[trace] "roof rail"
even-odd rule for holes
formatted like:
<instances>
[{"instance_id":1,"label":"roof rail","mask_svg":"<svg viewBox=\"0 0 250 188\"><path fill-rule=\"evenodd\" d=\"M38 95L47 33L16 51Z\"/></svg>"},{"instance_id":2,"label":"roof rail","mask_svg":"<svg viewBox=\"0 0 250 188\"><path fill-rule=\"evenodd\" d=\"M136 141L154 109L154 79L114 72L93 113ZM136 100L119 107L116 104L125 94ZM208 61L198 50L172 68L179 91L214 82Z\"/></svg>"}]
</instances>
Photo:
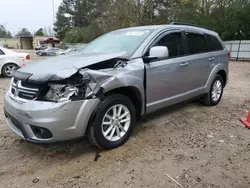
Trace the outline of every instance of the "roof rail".
<instances>
[{"instance_id":1,"label":"roof rail","mask_svg":"<svg viewBox=\"0 0 250 188\"><path fill-rule=\"evenodd\" d=\"M170 25L182 25L191 26L198 27L206 29L211 30L211 28L201 26L193 24L186 23L178 22L171 22Z\"/></svg>"}]
</instances>

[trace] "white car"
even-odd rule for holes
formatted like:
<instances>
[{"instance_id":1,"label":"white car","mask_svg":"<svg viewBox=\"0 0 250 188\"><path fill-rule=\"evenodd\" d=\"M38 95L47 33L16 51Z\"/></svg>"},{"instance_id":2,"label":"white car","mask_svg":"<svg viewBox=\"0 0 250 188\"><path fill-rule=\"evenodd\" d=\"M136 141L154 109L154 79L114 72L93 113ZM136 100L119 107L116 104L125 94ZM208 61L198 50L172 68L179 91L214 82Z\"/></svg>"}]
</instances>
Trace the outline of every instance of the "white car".
<instances>
[{"instance_id":1,"label":"white car","mask_svg":"<svg viewBox=\"0 0 250 188\"><path fill-rule=\"evenodd\" d=\"M29 62L30 58L29 54L27 53L18 53L8 49L1 47L0 48L0 75L2 75L5 77L11 77L13 72L17 69L24 66Z\"/></svg>"}]
</instances>

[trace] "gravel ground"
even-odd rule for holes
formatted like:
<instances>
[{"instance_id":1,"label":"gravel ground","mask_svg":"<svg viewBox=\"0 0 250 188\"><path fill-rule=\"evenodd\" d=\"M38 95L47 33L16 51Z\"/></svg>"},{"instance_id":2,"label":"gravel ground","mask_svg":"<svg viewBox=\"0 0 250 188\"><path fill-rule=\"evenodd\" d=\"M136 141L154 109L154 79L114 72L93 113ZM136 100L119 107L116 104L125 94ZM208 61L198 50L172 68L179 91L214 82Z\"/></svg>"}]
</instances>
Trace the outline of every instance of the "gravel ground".
<instances>
[{"instance_id":1,"label":"gravel ground","mask_svg":"<svg viewBox=\"0 0 250 188\"><path fill-rule=\"evenodd\" d=\"M162 110L147 117L137 124L129 141L123 146L117 149L109 151L101 151L98 160L94 161L96 154L96 148L92 146L84 139L50 145L37 145L21 140L10 131L5 122L2 107L3 103L1 99L0 128L0 187L20 187L24 188L35 187L75 187L109 187L113 188L134 187L178 188L177 184L166 175L173 177L183 188L212 188L225 187L250 188L250 130L246 129L239 121L239 117L245 117L250 106L250 63L244 62L230 62L230 79L229 84L226 88L221 103L215 107L206 107L196 102L186 103ZM3 90L8 87L9 80L1 78L0 85L1 96L5 95Z\"/></svg>"}]
</instances>

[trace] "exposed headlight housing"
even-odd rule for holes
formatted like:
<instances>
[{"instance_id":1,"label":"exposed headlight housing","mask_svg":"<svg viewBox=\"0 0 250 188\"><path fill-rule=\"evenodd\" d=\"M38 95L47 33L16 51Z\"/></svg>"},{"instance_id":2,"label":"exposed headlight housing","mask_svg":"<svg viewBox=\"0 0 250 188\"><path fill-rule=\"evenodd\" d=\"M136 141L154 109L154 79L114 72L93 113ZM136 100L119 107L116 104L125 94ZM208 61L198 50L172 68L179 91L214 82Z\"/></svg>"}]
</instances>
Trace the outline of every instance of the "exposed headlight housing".
<instances>
[{"instance_id":1,"label":"exposed headlight housing","mask_svg":"<svg viewBox=\"0 0 250 188\"><path fill-rule=\"evenodd\" d=\"M52 84L48 86L50 87L50 88L48 92L45 97L45 99L56 102L61 102L68 101L73 95L77 95L79 90L79 89L73 86L62 85Z\"/></svg>"},{"instance_id":2,"label":"exposed headlight housing","mask_svg":"<svg viewBox=\"0 0 250 188\"><path fill-rule=\"evenodd\" d=\"M71 80L70 80L68 84L49 84L49 86L50 88L45 97L45 99L50 101L57 102L63 102L71 100L82 100L88 97L92 94L93 94L93 90L95 89L97 85L93 79L86 73L80 75L80 78L78 77Z\"/></svg>"}]
</instances>

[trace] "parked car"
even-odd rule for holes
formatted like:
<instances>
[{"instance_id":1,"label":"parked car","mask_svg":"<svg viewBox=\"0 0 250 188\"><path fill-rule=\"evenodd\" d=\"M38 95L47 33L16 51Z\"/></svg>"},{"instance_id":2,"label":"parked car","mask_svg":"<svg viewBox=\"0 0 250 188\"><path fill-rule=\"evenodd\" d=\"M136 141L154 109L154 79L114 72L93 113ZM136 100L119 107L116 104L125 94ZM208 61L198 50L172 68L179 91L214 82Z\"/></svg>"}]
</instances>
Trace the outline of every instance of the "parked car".
<instances>
[{"instance_id":1,"label":"parked car","mask_svg":"<svg viewBox=\"0 0 250 188\"><path fill-rule=\"evenodd\" d=\"M14 71L20 67L22 67L26 65L29 62L30 58L29 53L18 53L8 49L1 47L0 48L0 74L6 77L11 77Z\"/></svg>"},{"instance_id":2,"label":"parked car","mask_svg":"<svg viewBox=\"0 0 250 188\"><path fill-rule=\"evenodd\" d=\"M34 49L37 51L41 50L45 50L50 47L47 45L42 45Z\"/></svg>"},{"instance_id":3,"label":"parked car","mask_svg":"<svg viewBox=\"0 0 250 188\"><path fill-rule=\"evenodd\" d=\"M61 49L57 48L48 48L44 50L40 50L36 52L37 55L42 56L55 56L56 55L56 51L57 52Z\"/></svg>"},{"instance_id":4,"label":"parked car","mask_svg":"<svg viewBox=\"0 0 250 188\"><path fill-rule=\"evenodd\" d=\"M101 148L106 149L116 148L126 142L129 137L134 126L141 116L148 114L165 107L190 99L198 97L208 106L215 106L220 102L224 88L227 84L229 59L227 51L217 33L207 29L186 25L179 25L172 24L168 25L134 27L113 31L98 38L89 44L81 53L44 60L20 69L14 73L10 88L4 98L4 109L8 124L15 133L25 139L33 142L46 143L67 140L87 135L92 143Z\"/></svg>"},{"instance_id":5,"label":"parked car","mask_svg":"<svg viewBox=\"0 0 250 188\"><path fill-rule=\"evenodd\" d=\"M69 48L69 49L64 50L60 50L56 52L56 55L65 55L71 52L73 50Z\"/></svg>"}]
</instances>

